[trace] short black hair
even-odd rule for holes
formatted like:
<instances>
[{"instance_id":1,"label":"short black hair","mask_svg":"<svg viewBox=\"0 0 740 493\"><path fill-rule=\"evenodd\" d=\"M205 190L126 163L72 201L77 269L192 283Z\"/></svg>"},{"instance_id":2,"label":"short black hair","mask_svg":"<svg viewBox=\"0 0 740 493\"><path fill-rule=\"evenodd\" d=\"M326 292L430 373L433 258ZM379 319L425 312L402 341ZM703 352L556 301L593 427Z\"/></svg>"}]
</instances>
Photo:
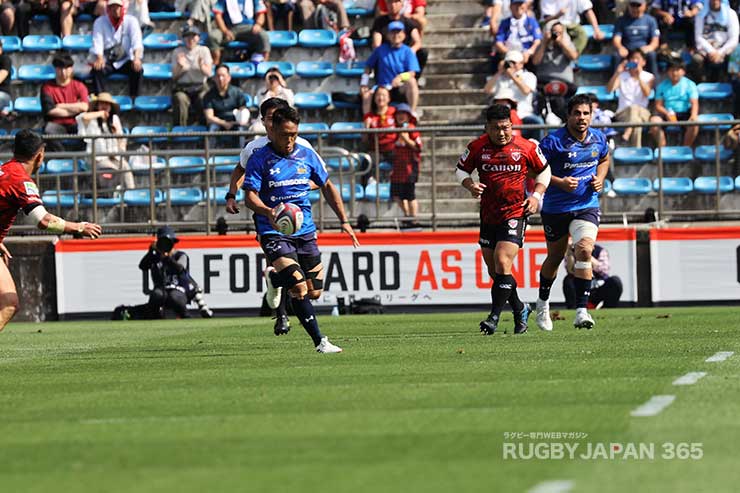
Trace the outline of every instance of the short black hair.
<instances>
[{"instance_id":1,"label":"short black hair","mask_svg":"<svg viewBox=\"0 0 740 493\"><path fill-rule=\"evenodd\" d=\"M284 99L276 97L272 97L262 102L260 106L260 113L263 119L269 111L274 108L278 108L289 107L288 102Z\"/></svg>"},{"instance_id":2,"label":"short black hair","mask_svg":"<svg viewBox=\"0 0 740 493\"><path fill-rule=\"evenodd\" d=\"M511 108L506 105L495 103L497 104L493 104L486 109L485 115L486 123L494 121L507 120L511 120Z\"/></svg>"},{"instance_id":3,"label":"short black hair","mask_svg":"<svg viewBox=\"0 0 740 493\"><path fill-rule=\"evenodd\" d=\"M71 67L75 64L71 56L65 53L59 53L54 56L52 63L53 67L58 68L66 68Z\"/></svg>"},{"instance_id":4,"label":"short black hair","mask_svg":"<svg viewBox=\"0 0 740 493\"><path fill-rule=\"evenodd\" d=\"M214 73L220 69L220 68L224 68L226 69L228 73L230 73L230 69L229 66L223 63L219 63L216 67L215 66Z\"/></svg>"},{"instance_id":5,"label":"short black hair","mask_svg":"<svg viewBox=\"0 0 740 493\"><path fill-rule=\"evenodd\" d=\"M272 116L273 128L279 126L285 122L288 121L298 124L300 123L300 116L297 110L289 106L276 109Z\"/></svg>"},{"instance_id":6,"label":"short black hair","mask_svg":"<svg viewBox=\"0 0 740 493\"><path fill-rule=\"evenodd\" d=\"M671 58L668 62L667 70L668 69L681 69L685 70L686 69L685 62L680 58Z\"/></svg>"},{"instance_id":7,"label":"short black hair","mask_svg":"<svg viewBox=\"0 0 740 493\"><path fill-rule=\"evenodd\" d=\"M570 115L573 109L578 106L583 105L587 105L592 108L592 102L591 98L589 94L578 94L570 98L567 105L567 114Z\"/></svg>"},{"instance_id":8,"label":"short black hair","mask_svg":"<svg viewBox=\"0 0 740 493\"><path fill-rule=\"evenodd\" d=\"M600 102L599 101L598 96L594 93L585 93L589 98L592 104Z\"/></svg>"},{"instance_id":9,"label":"short black hair","mask_svg":"<svg viewBox=\"0 0 740 493\"><path fill-rule=\"evenodd\" d=\"M646 56L644 52L643 52L641 48L634 48L636 49L629 50L627 57L628 59L632 57L633 55L638 54L645 60L646 60Z\"/></svg>"},{"instance_id":10,"label":"short black hair","mask_svg":"<svg viewBox=\"0 0 740 493\"><path fill-rule=\"evenodd\" d=\"M21 161L26 161L32 158L44 147L45 143L41 135L29 129L23 129L16 134L15 136L13 152L14 158Z\"/></svg>"}]
</instances>

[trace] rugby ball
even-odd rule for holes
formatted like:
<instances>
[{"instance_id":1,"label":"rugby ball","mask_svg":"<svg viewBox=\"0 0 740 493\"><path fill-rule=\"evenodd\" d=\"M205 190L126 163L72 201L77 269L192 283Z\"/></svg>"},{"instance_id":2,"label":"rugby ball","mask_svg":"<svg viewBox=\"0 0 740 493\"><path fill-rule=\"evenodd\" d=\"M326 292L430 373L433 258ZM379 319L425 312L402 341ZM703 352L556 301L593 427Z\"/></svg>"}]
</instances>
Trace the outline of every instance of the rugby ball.
<instances>
[{"instance_id":1,"label":"rugby ball","mask_svg":"<svg viewBox=\"0 0 740 493\"><path fill-rule=\"evenodd\" d=\"M292 203L280 203L275 209L275 222L277 226L277 230L284 235L292 235L301 229L303 221L303 213L300 207Z\"/></svg>"}]
</instances>

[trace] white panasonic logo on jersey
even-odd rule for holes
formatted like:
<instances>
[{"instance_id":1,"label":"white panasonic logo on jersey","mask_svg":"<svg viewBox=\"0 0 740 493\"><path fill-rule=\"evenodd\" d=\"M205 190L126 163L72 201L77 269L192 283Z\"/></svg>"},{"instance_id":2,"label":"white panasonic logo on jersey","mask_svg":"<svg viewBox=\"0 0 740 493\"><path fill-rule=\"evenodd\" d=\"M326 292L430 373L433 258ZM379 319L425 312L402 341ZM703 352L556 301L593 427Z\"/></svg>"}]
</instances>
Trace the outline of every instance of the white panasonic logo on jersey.
<instances>
[{"instance_id":1,"label":"white panasonic logo on jersey","mask_svg":"<svg viewBox=\"0 0 740 493\"><path fill-rule=\"evenodd\" d=\"M598 165L598 160L591 160L593 161L588 161L580 163L575 163L567 162L563 164L563 169L584 168L586 168Z\"/></svg>"},{"instance_id":2,"label":"white panasonic logo on jersey","mask_svg":"<svg viewBox=\"0 0 740 493\"><path fill-rule=\"evenodd\" d=\"M276 181L269 181L268 184L270 188L274 188L279 187L297 185L304 185L309 184L309 178L295 178L293 179L284 180Z\"/></svg>"}]
</instances>

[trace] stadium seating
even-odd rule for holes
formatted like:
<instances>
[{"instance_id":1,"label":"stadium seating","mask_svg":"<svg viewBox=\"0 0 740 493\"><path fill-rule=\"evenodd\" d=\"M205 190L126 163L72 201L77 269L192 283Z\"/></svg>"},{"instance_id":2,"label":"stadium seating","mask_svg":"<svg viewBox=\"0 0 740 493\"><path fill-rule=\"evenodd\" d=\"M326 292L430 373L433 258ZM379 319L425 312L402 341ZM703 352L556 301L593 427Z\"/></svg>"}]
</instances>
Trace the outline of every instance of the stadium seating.
<instances>
[{"instance_id":1,"label":"stadium seating","mask_svg":"<svg viewBox=\"0 0 740 493\"><path fill-rule=\"evenodd\" d=\"M173 134L178 134L193 132L205 132L208 130L207 127L200 125L193 125L191 126L176 126L172 127L171 132ZM182 136L172 135L172 141L181 143L186 142L203 142L203 137L193 136Z\"/></svg>"},{"instance_id":2,"label":"stadium seating","mask_svg":"<svg viewBox=\"0 0 740 493\"><path fill-rule=\"evenodd\" d=\"M699 145L694 150L694 155L696 159L702 162L709 162L714 163L717 155L717 148L713 145ZM719 146L719 155L720 161L725 162L732 158L733 151L723 146Z\"/></svg>"},{"instance_id":3,"label":"stadium seating","mask_svg":"<svg viewBox=\"0 0 740 493\"><path fill-rule=\"evenodd\" d=\"M665 164L682 164L692 162L694 157L691 147L685 146L665 146L667 147L657 148L654 151L654 157L656 161L662 156L662 159Z\"/></svg>"},{"instance_id":4,"label":"stadium seating","mask_svg":"<svg viewBox=\"0 0 740 493\"><path fill-rule=\"evenodd\" d=\"M134 141L140 143L148 143L150 139L144 137L149 134L162 133L167 133L168 129L163 126L136 126L131 129L131 136L139 136L138 138L134 138ZM168 137L156 137L150 140L154 142L166 142Z\"/></svg>"},{"instance_id":5,"label":"stadium seating","mask_svg":"<svg viewBox=\"0 0 740 493\"><path fill-rule=\"evenodd\" d=\"M195 174L202 173L206 168L206 162L204 158L199 156L176 156L169 159L170 172L173 174Z\"/></svg>"},{"instance_id":6,"label":"stadium seating","mask_svg":"<svg viewBox=\"0 0 740 493\"><path fill-rule=\"evenodd\" d=\"M634 147L619 147L614 150L613 156L615 164L630 165L638 165L650 163L654 160L653 152L650 148L644 147L640 148Z\"/></svg>"},{"instance_id":7,"label":"stadium seating","mask_svg":"<svg viewBox=\"0 0 740 493\"><path fill-rule=\"evenodd\" d=\"M336 64L335 72L338 76L342 77L351 78L357 78L361 77L364 72L365 66L365 61L356 61L354 62L341 62Z\"/></svg>"},{"instance_id":8,"label":"stadium seating","mask_svg":"<svg viewBox=\"0 0 740 493\"><path fill-rule=\"evenodd\" d=\"M172 71L171 64L165 63L143 63L143 74L145 79L152 80L172 80Z\"/></svg>"},{"instance_id":9,"label":"stadium seating","mask_svg":"<svg viewBox=\"0 0 740 493\"><path fill-rule=\"evenodd\" d=\"M17 71L15 67L13 66L11 66L11 75L10 73L11 80L16 80L17 78Z\"/></svg>"},{"instance_id":10,"label":"stadium seating","mask_svg":"<svg viewBox=\"0 0 740 493\"><path fill-rule=\"evenodd\" d=\"M76 168L74 159L50 159L46 164L44 168L44 174L59 174L72 173L76 171L84 171L88 169L85 161L79 160Z\"/></svg>"},{"instance_id":11,"label":"stadium seating","mask_svg":"<svg viewBox=\"0 0 740 493\"><path fill-rule=\"evenodd\" d=\"M255 100L249 93L243 92L243 95L245 99L245 104L247 108L253 107L256 101Z\"/></svg>"},{"instance_id":12,"label":"stadium seating","mask_svg":"<svg viewBox=\"0 0 740 493\"><path fill-rule=\"evenodd\" d=\"M350 102L339 100L331 100L334 107L338 109L360 109L361 105L359 92L345 92L344 94L350 98L355 99L357 102Z\"/></svg>"},{"instance_id":13,"label":"stadium seating","mask_svg":"<svg viewBox=\"0 0 740 493\"><path fill-rule=\"evenodd\" d=\"M49 65L23 65L18 70L17 78L23 81L38 82L48 81L55 79L55 70L53 66Z\"/></svg>"},{"instance_id":14,"label":"stadium seating","mask_svg":"<svg viewBox=\"0 0 740 493\"><path fill-rule=\"evenodd\" d=\"M380 183L378 187L378 183L368 183L365 188L364 199L368 201L375 201L379 197L380 201L390 201L390 183Z\"/></svg>"},{"instance_id":15,"label":"stadium seating","mask_svg":"<svg viewBox=\"0 0 740 493\"><path fill-rule=\"evenodd\" d=\"M363 129L365 125L363 122L336 122L331 125L330 130L335 131L344 130ZM361 138L361 134L357 133L344 133L340 134L334 134L333 138L337 140L357 140Z\"/></svg>"},{"instance_id":16,"label":"stadium seating","mask_svg":"<svg viewBox=\"0 0 740 493\"><path fill-rule=\"evenodd\" d=\"M182 12L176 11L171 12L150 12L150 19L154 21L179 20L188 16Z\"/></svg>"},{"instance_id":17,"label":"stadium seating","mask_svg":"<svg viewBox=\"0 0 740 493\"><path fill-rule=\"evenodd\" d=\"M326 48L331 47L337 44L338 40L337 34L333 30L321 29L303 29L298 36L298 44L303 47L312 48Z\"/></svg>"},{"instance_id":18,"label":"stadium seating","mask_svg":"<svg viewBox=\"0 0 740 493\"><path fill-rule=\"evenodd\" d=\"M268 33L270 41L271 48L289 48L298 45L298 36L296 32L292 31L269 31Z\"/></svg>"},{"instance_id":19,"label":"stadium seating","mask_svg":"<svg viewBox=\"0 0 740 493\"><path fill-rule=\"evenodd\" d=\"M229 70L232 78L237 80L250 78L254 76L256 71L253 63L249 62L228 62L224 64L229 67Z\"/></svg>"},{"instance_id":20,"label":"stadium seating","mask_svg":"<svg viewBox=\"0 0 740 493\"><path fill-rule=\"evenodd\" d=\"M730 113L714 113L710 114L698 114L698 122L725 121L730 121L734 120L734 115ZM725 131L730 129L732 125L726 124L722 124L718 125L710 125L702 126L700 130L707 131L714 131L718 126L720 131Z\"/></svg>"},{"instance_id":21,"label":"stadium seating","mask_svg":"<svg viewBox=\"0 0 740 493\"><path fill-rule=\"evenodd\" d=\"M295 66L292 62L284 61L270 61L266 62L260 62L257 67L257 77L264 77L266 73L269 69L273 67L277 67L285 78L292 77L295 73Z\"/></svg>"},{"instance_id":22,"label":"stadium seating","mask_svg":"<svg viewBox=\"0 0 740 493\"><path fill-rule=\"evenodd\" d=\"M737 176L735 179L735 190L740 191L740 176Z\"/></svg>"},{"instance_id":23,"label":"stadium seating","mask_svg":"<svg viewBox=\"0 0 740 493\"><path fill-rule=\"evenodd\" d=\"M40 114L42 110L40 100L38 97L19 97L15 99L14 105L15 111L19 113L36 114Z\"/></svg>"},{"instance_id":24,"label":"stadium seating","mask_svg":"<svg viewBox=\"0 0 740 493\"><path fill-rule=\"evenodd\" d=\"M714 194L717 190L717 176L699 176L694 181L694 189L697 193L706 194ZM722 193L732 192L734 189L734 180L729 176L720 176L719 185L719 191Z\"/></svg>"},{"instance_id":25,"label":"stadium seating","mask_svg":"<svg viewBox=\"0 0 740 493\"><path fill-rule=\"evenodd\" d=\"M303 78L320 78L332 76L334 72L331 62L322 61L302 61L297 64L296 69L296 73Z\"/></svg>"},{"instance_id":26,"label":"stadium seating","mask_svg":"<svg viewBox=\"0 0 740 493\"><path fill-rule=\"evenodd\" d=\"M236 165L239 163L239 156L228 156L221 155L217 156L212 156L210 159L210 164L217 173L231 173Z\"/></svg>"},{"instance_id":27,"label":"stadium seating","mask_svg":"<svg viewBox=\"0 0 740 493\"><path fill-rule=\"evenodd\" d=\"M296 108L301 109L323 109L328 107L332 103L331 94L320 92L300 92L295 94L294 101Z\"/></svg>"},{"instance_id":28,"label":"stadium seating","mask_svg":"<svg viewBox=\"0 0 740 493\"><path fill-rule=\"evenodd\" d=\"M656 192L659 190L662 182L663 193L667 195L674 195L687 194L693 192L693 183L691 179L687 177L664 177L662 181L657 177L653 182L653 187Z\"/></svg>"},{"instance_id":29,"label":"stadium seating","mask_svg":"<svg viewBox=\"0 0 740 493\"><path fill-rule=\"evenodd\" d=\"M169 190L167 197L171 205L176 206L190 206L195 205L202 201L205 196L200 188L192 187L188 188L174 188Z\"/></svg>"},{"instance_id":30,"label":"stadium seating","mask_svg":"<svg viewBox=\"0 0 740 493\"><path fill-rule=\"evenodd\" d=\"M122 195L117 193L112 197L98 197L96 203L98 207L111 207L119 205L122 203ZM93 199L90 197L81 197L79 200L80 205L89 207L93 205Z\"/></svg>"},{"instance_id":31,"label":"stadium seating","mask_svg":"<svg viewBox=\"0 0 740 493\"><path fill-rule=\"evenodd\" d=\"M588 72L596 72L611 71L613 61L611 55L601 55L585 54L580 56L577 62L577 66L582 70Z\"/></svg>"},{"instance_id":32,"label":"stadium seating","mask_svg":"<svg viewBox=\"0 0 740 493\"><path fill-rule=\"evenodd\" d=\"M92 47L92 34L72 34L65 37L62 41L62 46L65 50L74 52L76 51L81 52L85 52L89 51Z\"/></svg>"},{"instance_id":33,"label":"stadium seating","mask_svg":"<svg viewBox=\"0 0 740 493\"><path fill-rule=\"evenodd\" d=\"M172 105L172 101L170 96L138 96L134 102L134 110L146 112L161 112L170 109Z\"/></svg>"},{"instance_id":34,"label":"stadium seating","mask_svg":"<svg viewBox=\"0 0 740 493\"><path fill-rule=\"evenodd\" d=\"M728 83L699 83L697 87L700 100L719 100L730 99L732 96L732 85Z\"/></svg>"},{"instance_id":35,"label":"stadium seating","mask_svg":"<svg viewBox=\"0 0 740 493\"><path fill-rule=\"evenodd\" d=\"M149 206L152 200L152 196L149 189L136 189L132 190L126 190L123 195L123 200L126 205L131 206ZM163 202L164 196L163 192L156 188L153 198L155 204L159 204Z\"/></svg>"},{"instance_id":36,"label":"stadium seating","mask_svg":"<svg viewBox=\"0 0 740 493\"><path fill-rule=\"evenodd\" d=\"M170 50L182 45L181 41L176 34L170 33L151 33L143 39L143 43L145 50Z\"/></svg>"},{"instance_id":37,"label":"stadium seating","mask_svg":"<svg viewBox=\"0 0 740 493\"><path fill-rule=\"evenodd\" d=\"M605 178L603 186L602 194L608 194L612 189L612 184L610 180Z\"/></svg>"},{"instance_id":38,"label":"stadium seating","mask_svg":"<svg viewBox=\"0 0 740 493\"><path fill-rule=\"evenodd\" d=\"M310 141L314 141L318 140L320 134L323 139L328 139L328 134L324 133L310 133L306 134L306 132L314 132L327 131L331 129L328 124L321 122L300 122L298 130L300 136Z\"/></svg>"},{"instance_id":39,"label":"stadium seating","mask_svg":"<svg viewBox=\"0 0 740 493\"><path fill-rule=\"evenodd\" d=\"M28 35L23 38L22 43L22 47L23 51L34 52L46 52L58 50L62 49L62 41L60 37L52 34L45 34L43 35Z\"/></svg>"},{"instance_id":40,"label":"stadium seating","mask_svg":"<svg viewBox=\"0 0 740 493\"><path fill-rule=\"evenodd\" d=\"M342 183L341 188L341 194L343 202L350 202L352 199L352 193L351 193L353 189L350 183ZM361 184L357 183L354 186L354 200L361 200L365 197L365 192ZM384 184L381 184L381 196L383 192L382 185Z\"/></svg>"},{"instance_id":41,"label":"stadium seating","mask_svg":"<svg viewBox=\"0 0 740 493\"><path fill-rule=\"evenodd\" d=\"M610 102L616 100L616 93L607 91L607 86L579 86L575 94L594 94L600 102Z\"/></svg>"},{"instance_id":42,"label":"stadium seating","mask_svg":"<svg viewBox=\"0 0 740 493\"><path fill-rule=\"evenodd\" d=\"M149 173L149 161L148 156L137 156L130 159L130 166L133 172L140 175L147 174ZM152 156L151 168L156 172L164 170L167 166L167 162L165 158L158 156Z\"/></svg>"},{"instance_id":43,"label":"stadium seating","mask_svg":"<svg viewBox=\"0 0 740 493\"><path fill-rule=\"evenodd\" d=\"M369 17L374 15L375 9L371 7L368 7L367 3L358 6L354 0L345 0L344 3L345 9L347 14L350 18L355 17Z\"/></svg>"},{"instance_id":44,"label":"stadium seating","mask_svg":"<svg viewBox=\"0 0 740 493\"><path fill-rule=\"evenodd\" d=\"M57 207L70 208L74 206L76 193L72 190L60 190L58 194L55 190L44 191L42 195L42 200L45 206L50 207Z\"/></svg>"},{"instance_id":45,"label":"stadium seating","mask_svg":"<svg viewBox=\"0 0 740 493\"><path fill-rule=\"evenodd\" d=\"M332 170L339 170L340 166L341 166L342 171L348 171L352 168L352 163L351 159L349 155L345 156L330 156L324 157L327 167Z\"/></svg>"},{"instance_id":46,"label":"stadium seating","mask_svg":"<svg viewBox=\"0 0 740 493\"><path fill-rule=\"evenodd\" d=\"M644 195L650 193L652 190L652 185L650 179L646 178L616 178L613 183L613 190L619 195Z\"/></svg>"},{"instance_id":47,"label":"stadium seating","mask_svg":"<svg viewBox=\"0 0 740 493\"><path fill-rule=\"evenodd\" d=\"M2 40L3 50L4 53L10 53L17 52L22 50L22 43L20 38L16 36L0 36L0 40Z\"/></svg>"},{"instance_id":48,"label":"stadium seating","mask_svg":"<svg viewBox=\"0 0 740 493\"><path fill-rule=\"evenodd\" d=\"M317 189L310 191L308 196L309 200L311 203L315 203L319 201L321 196L321 192Z\"/></svg>"},{"instance_id":49,"label":"stadium seating","mask_svg":"<svg viewBox=\"0 0 740 493\"><path fill-rule=\"evenodd\" d=\"M113 98L119 106L121 112L127 112L133 110L133 103L131 97L126 95L120 95L116 96L113 96Z\"/></svg>"},{"instance_id":50,"label":"stadium seating","mask_svg":"<svg viewBox=\"0 0 740 493\"><path fill-rule=\"evenodd\" d=\"M214 201L218 205L225 205L226 203L225 195L229 190L229 186L223 186L213 187L213 186L209 188L208 200ZM243 189L238 189L236 195L236 202L243 202L245 197L245 193Z\"/></svg>"}]
</instances>

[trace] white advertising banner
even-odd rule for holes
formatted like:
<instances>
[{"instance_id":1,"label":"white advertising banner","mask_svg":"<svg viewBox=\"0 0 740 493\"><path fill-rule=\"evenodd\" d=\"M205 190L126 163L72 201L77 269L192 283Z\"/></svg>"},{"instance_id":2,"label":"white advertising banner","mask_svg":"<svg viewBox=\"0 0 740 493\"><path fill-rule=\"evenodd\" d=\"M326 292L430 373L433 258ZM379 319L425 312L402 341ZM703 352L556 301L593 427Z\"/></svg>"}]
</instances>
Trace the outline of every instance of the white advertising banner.
<instances>
[{"instance_id":1,"label":"white advertising banner","mask_svg":"<svg viewBox=\"0 0 740 493\"><path fill-rule=\"evenodd\" d=\"M690 229L671 229L651 230L650 235L651 266L652 278L652 301L657 302L740 300L740 228L692 228Z\"/></svg>"},{"instance_id":2,"label":"white advertising banner","mask_svg":"<svg viewBox=\"0 0 740 493\"><path fill-rule=\"evenodd\" d=\"M370 233L360 235L361 247L354 250L344 234L320 234L319 240L325 272L325 291L328 297L353 295L358 298L378 296L384 305L421 305L489 304L491 282L477 244L477 231L430 233ZM137 266L152 241L146 238L113 238L93 241L63 240L56 244L56 265L58 313L63 314L106 312L121 304L138 304L146 302L145 277ZM208 303L212 308L256 308L260 306L264 289L262 274L266 259L253 237L243 236L183 236L176 247L189 254L191 274L203 289ZM602 229L598 242L610 252L611 274L620 276L624 285L623 301L637 301L635 229ZM514 273L522 300L536 300L540 267L547 254L542 231L528 232L524 247L514 262ZM564 273L562 268L552 292L552 301L564 301L561 284Z\"/></svg>"}]
</instances>

